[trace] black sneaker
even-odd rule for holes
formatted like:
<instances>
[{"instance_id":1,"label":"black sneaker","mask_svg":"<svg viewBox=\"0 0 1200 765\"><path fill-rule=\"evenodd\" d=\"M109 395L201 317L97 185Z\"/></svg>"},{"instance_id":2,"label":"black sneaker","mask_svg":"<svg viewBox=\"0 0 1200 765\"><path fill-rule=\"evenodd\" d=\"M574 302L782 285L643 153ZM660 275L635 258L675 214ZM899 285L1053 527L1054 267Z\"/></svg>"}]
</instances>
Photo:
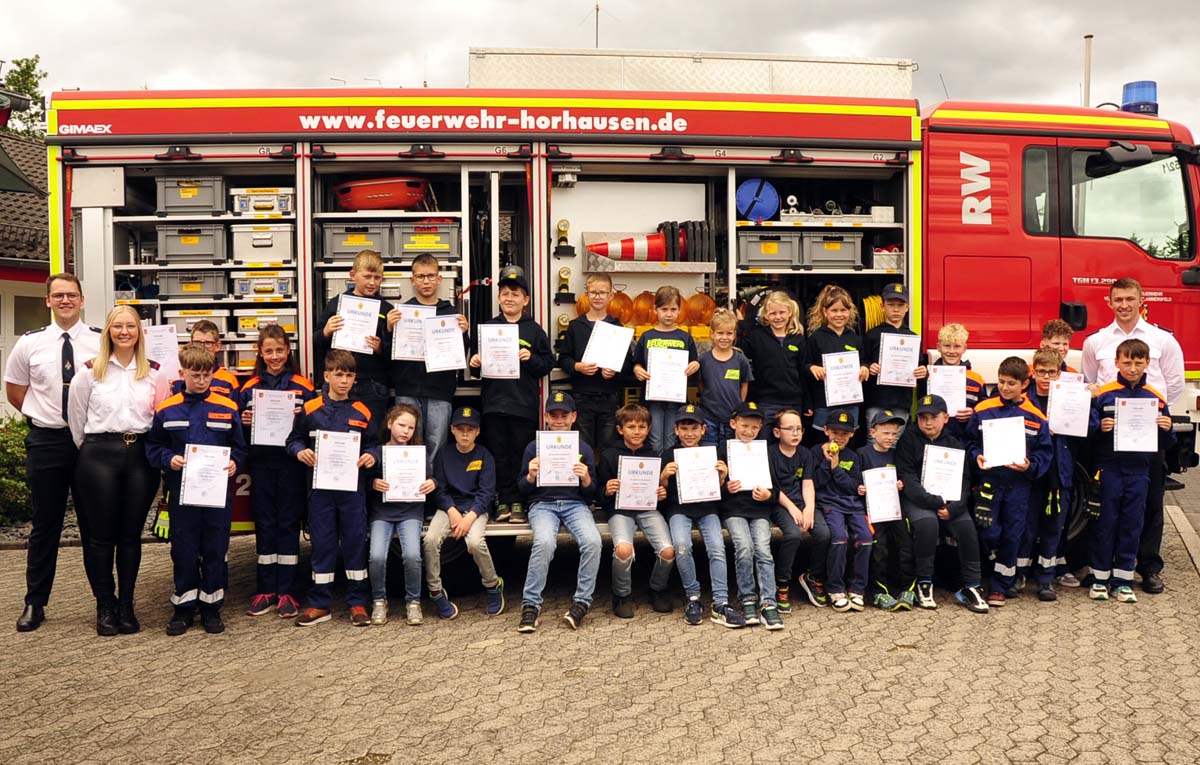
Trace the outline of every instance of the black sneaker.
<instances>
[{"instance_id":1,"label":"black sneaker","mask_svg":"<svg viewBox=\"0 0 1200 765\"><path fill-rule=\"evenodd\" d=\"M1051 583L1039 583L1037 593L1038 601L1047 602L1052 602L1057 600L1057 595Z\"/></svg>"},{"instance_id":2,"label":"black sneaker","mask_svg":"<svg viewBox=\"0 0 1200 765\"><path fill-rule=\"evenodd\" d=\"M765 625L766 629L771 631L784 629L784 624L776 606L772 605L768 605L761 608L761 622Z\"/></svg>"},{"instance_id":3,"label":"black sneaker","mask_svg":"<svg viewBox=\"0 0 1200 765\"><path fill-rule=\"evenodd\" d=\"M1165 588L1161 574L1155 573L1144 575L1142 579L1142 587L1144 591L1149 594L1161 594Z\"/></svg>"},{"instance_id":4,"label":"black sneaker","mask_svg":"<svg viewBox=\"0 0 1200 765\"><path fill-rule=\"evenodd\" d=\"M109 603L99 603L97 606L96 629L97 635L102 636L115 636L119 634L117 619L117 609L115 604Z\"/></svg>"},{"instance_id":5,"label":"black sneaker","mask_svg":"<svg viewBox=\"0 0 1200 765\"><path fill-rule=\"evenodd\" d=\"M498 506L494 521L495 522L508 522L510 518L511 513L509 504L505 503L498 504Z\"/></svg>"},{"instance_id":6,"label":"black sneaker","mask_svg":"<svg viewBox=\"0 0 1200 765\"><path fill-rule=\"evenodd\" d=\"M651 600L653 610L660 613L671 613L673 609L673 604L671 596L669 592L665 590L660 591L651 589Z\"/></svg>"},{"instance_id":7,"label":"black sneaker","mask_svg":"<svg viewBox=\"0 0 1200 765\"><path fill-rule=\"evenodd\" d=\"M510 507L510 516L508 520L510 523L517 524L528 523L528 517L523 505L520 503L513 503Z\"/></svg>"},{"instance_id":8,"label":"black sneaker","mask_svg":"<svg viewBox=\"0 0 1200 765\"><path fill-rule=\"evenodd\" d=\"M589 609L588 605L579 601L574 601L569 609L563 618L565 623L573 630L578 630L582 624L587 614Z\"/></svg>"},{"instance_id":9,"label":"black sneaker","mask_svg":"<svg viewBox=\"0 0 1200 765\"><path fill-rule=\"evenodd\" d=\"M166 627L166 634L169 636L179 636L187 632L194 622L194 610L189 608L177 608Z\"/></svg>"},{"instance_id":10,"label":"black sneaker","mask_svg":"<svg viewBox=\"0 0 1200 765\"><path fill-rule=\"evenodd\" d=\"M613 614L619 618L628 619L633 618L635 614L635 607L631 596L614 596L612 603Z\"/></svg>"},{"instance_id":11,"label":"black sneaker","mask_svg":"<svg viewBox=\"0 0 1200 765\"><path fill-rule=\"evenodd\" d=\"M221 618L220 610L216 608L201 610L201 623L206 633L213 634L220 634L225 630L225 626Z\"/></svg>"},{"instance_id":12,"label":"black sneaker","mask_svg":"<svg viewBox=\"0 0 1200 765\"><path fill-rule=\"evenodd\" d=\"M520 622L518 628L518 632L525 633L531 633L536 631L539 625L539 616L540 612L538 608L527 604L522 607Z\"/></svg>"},{"instance_id":13,"label":"black sneaker","mask_svg":"<svg viewBox=\"0 0 1200 765\"><path fill-rule=\"evenodd\" d=\"M711 610L710 621L721 626L733 629L744 628L746 624L744 616L738 609L727 603L713 603Z\"/></svg>"},{"instance_id":14,"label":"black sneaker","mask_svg":"<svg viewBox=\"0 0 1200 765\"><path fill-rule=\"evenodd\" d=\"M685 607L684 617L687 624L693 626L701 624L703 619L703 607L698 597L689 599Z\"/></svg>"},{"instance_id":15,"label":"black sneaker","mask_svg":"<svg viewBox=\"0 0 1200 765\"><path fill-rule=\"evenodd\" d=\"M955 597L956 601L972 612L979 613L987 613L990 609L988 603L979 587L964 587L955 593Z\"/></svg>"},{"instance_id":16,"label":"black sneaker","mask_svg":"<svg viewBox=\"0 0 1200 765\"><path fill-rule=\"evenodd\" d=\"M807 574L801 574L798 579L798 584L811 604L816 607L821 608L829 606L829 598L827 594L823 583L816 580Z\"/></svg>"}]
</instances>

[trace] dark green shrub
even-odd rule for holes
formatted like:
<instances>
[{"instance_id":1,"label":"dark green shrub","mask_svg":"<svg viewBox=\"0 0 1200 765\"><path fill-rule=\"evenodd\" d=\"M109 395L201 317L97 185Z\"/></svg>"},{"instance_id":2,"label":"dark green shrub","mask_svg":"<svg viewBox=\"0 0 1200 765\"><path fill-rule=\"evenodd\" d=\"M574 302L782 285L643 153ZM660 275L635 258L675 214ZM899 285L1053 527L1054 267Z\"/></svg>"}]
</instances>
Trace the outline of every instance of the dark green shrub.
<instances>
[{"instance_id":1,"label":"dark green shrub","mask_svg":"<svg viewBox=\"0 0 1200 765\"><path fill-rule=\"evenodd\" d=\"M10 416L0 420L0 525L13 525L27 522L31 517L31 494L26 482L25 458L26 454L24 439L28 433L28 425L23 417Z\"/></svg>"}]
</instances>

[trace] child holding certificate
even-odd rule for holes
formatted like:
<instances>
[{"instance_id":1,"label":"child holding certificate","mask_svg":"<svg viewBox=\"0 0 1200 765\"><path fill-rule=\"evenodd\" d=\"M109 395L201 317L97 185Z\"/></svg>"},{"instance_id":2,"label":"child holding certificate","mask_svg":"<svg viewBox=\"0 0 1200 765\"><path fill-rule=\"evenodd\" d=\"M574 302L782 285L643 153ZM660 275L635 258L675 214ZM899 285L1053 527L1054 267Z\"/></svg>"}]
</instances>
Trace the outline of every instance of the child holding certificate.
<instances>
[{"instance_id":1,"label":"child holding certificate","mask_svg":"<svg viewBox=\"0 0 1200 765\"><path fill-rule=\"evenodd\" d=\"M864 358L874 383L865 390L866 406L866 422L871 422L876 412L882 409L891 409L894 416L903 418L901 426L905 425L910 411L917 381L927 376L927 368L920 361L920 337L904 323L909 307L908 289L901 283L891 283L884 287L881 293L884 322L866 332L865 340L866 352ZM880 364L894 360L884 350L885 343L898 351L912 349L912 353L896 354L897 358L912 359L912 366L898 369L893 361L886 370ZM911 375L911 381L902 382L894 376L900 373Z\"/></svg>"},{"instance_id":2,"label":"child holding certificate","mask_svg":"<svg viewBox=\"0 0 1200 765\"><path fill-rule=\"evenodd\" d=\"M800 577L800 584L812 604L817 607L828 605L824 584L830 534L824 516L816 511L814 480L816 465L812 451L799 445L804 435L800 413L793 409L784 409L777 413L774 425L775 444L768 448L768 454L772 480L778 491L778 500L771 510L772 522L781 529L782 537L775 556L776 600L781 614L791 613L790 585L796 556L805 531L810 533L812 541L808 572Z\"/></svg>"},{"instance_id":3,"label":"child holding certificate","mask_svg":"<svg viewBox=\"0 0 1200 765\"><path fill-rule=\"evenodd\" d=\"M358 297L379 301L378 315L374 323L374 333L362 337L364 350L352 352L357 371L354 388L350 392L354 399L362 402L370 411L376 424L381 420L389 402L388 351L390 345L389 326L386 318L392 310L392 305L378 296L383 279L383 261L380 252L366 248L355 255L349 274L353 287L329 300L315 325L313 352L314 359L323 359L333 346L335 332L343 329L346 319L339 314L340 300Z\"/></svg>"},{"instance_id":4,"label":"child holding certificate","mask_svg":"<svg viewBox=\"0 0 1200 765\"><path fill-rule=\"evenodd\" d=\"M453 446L440 451L434 461L433 473L437 488L435 499L437 510L431 519L423 543L427 584L431 598L441 619L454 619L460 610L449 598L442 586L441 571L441 548L446 538L463 539L481 575L486 595L486 611L489 616L501 614L505 605L503 580L498 576L485 537L486 524L496 498L496 466L491 453L477 442L480 431L480 415L476 408L468 406L455 409L451 419L451 432L454 442Z\"/></svg>"},{"instance_id":5,"label":"child holding certificate","mask_svg":"<svg viewBox=\"0 0 1200 765\"><path fill-rule=\"evenodd\" d=\"M595 492L595 464L591 447L576 434L569 433L576 421L576 406L571 394L557 391L549 395L545 408L545 420L548 435L572 447L577 459L571 466L570 474L575 480L570 484L556 480L543 483L539 480L542 464L537 438L524 449L519 486L529 501L529 519L533 537L522 600L522 608L518 631L531 634L538 628L544 590L551 560L556 548L559 529L565 525L578 544L580 557L577 584L572 604L562 619L573 630L580 629L592 602L602 547L601 538L589 506Z\"/></svg>"},{"instance_id":6,"label":"child holding certificate","mask_svg":"<svg viewBox=\"0 0 1200 765\"><path fill-rule=\"evenodd\" d=\"M825 354L859 353L859 367L858 381L862 382L869 378L869 368L865 363L864 347L861 338L854 330L858 320L857 309L848 292L840 286L829 284L823 288L810 308L808 315L808 354L807 367L810 375L816 382L811 389L813 408L813 418L811 432L818 442L830 410L827 404L824 383L828 374L823 365ZM857 421L859 407L855 404L841 405L841 410L850 411Z\"/></svg>"},{"instance_id":7,"label":"child holding certificate","mask_svg":"<svg viewBox=\"0 0 1200 765\"><path fill-rule=\"evenodd\" d=\"M827 566L828 570L828 596L835 611L863 611L873 541L863 498L864 492L860 461L856 453L847 447L857 426L856 415L854 409L833 409L829 413L824 429L827 442L813 449L817 464L815 478L817 508L825 514L831 535ZM850 561L850 577L847 583L847 549L852 543L855 549Z\"/></svg>"},{"instance_id":8,"label":"child holding certificate","mask_svg":"<svg viewBox=\"0 0 1200 765\"><path fill-rule=\"evenodd\" d=\"M665 358L668 354L659 354L660 349L686 352L686 364L681 371L672 366L670 374L683 374L686 378L694 375L700 368L697 348L690 334L676 326L682 300L679 290L671 286L663 286L656 291L655 300L656 324L643 333L636 346L633 371L638 381L646 383L644 396L650 417L649 447L658 454L674 442L671 420L680 403L686 400L686 381L677 381L678 385L683 388L683 396L677 399L658 399L655 388L661 380L652 381L653 359L656 355ZM661 369L654 374L664 374Z\"/></svg>"},{"instance_id":9,"label":"child holding certificate","mask_svg":"<svg viewBox=\"0 0 1200 765\"><path fill-rule=\"evenodd\" d=\"M1052 584L1058 578L1061 584L1063 578L1055 576L1066 517L1071 504L1071 494L1074 481L1075 443L1078 439L1051 432L1051 461L1046 473L1032 483L1030 507L1018 554L1019 588L1026 572L1032 569L1036 577L1038 599L1045 602L1056 601L1057 595ZM1063 360L1055 349L1044 348L1033 355L1033 374L1034 386L1026 392L1029 399L1037 408L1049 415L1048 403L1052 383L1058 379L1062 371ZM1067 575L1078 585L1078 581L1068 571ZM1060 563L1065 567L1065 559Z\"/></svg>"},{"instance_id":10,"label":"child holding certificate","mask_svg":"<svg viewBox=\"0 0 1200 765\"><path fill-rule=\"evenodd\" d=\"M166 628L168 636L183 635L193 623L198 604L205 632L214 634L225 631L220 613L227 581L226 555L229 544L232 496L226 484L219 506L188 504L194 500L182 495L183 477L190 446L229 447L229 460L222 473L231 479L245 456L245 444L237 406L231 399L209 391L215 363L212 353L203 346L195 343L184 346L178 354L185 389L159 403L146 445L147 458L151 466L164 471L164 482L172 524L170 542L176 592L171 599L175 611Z\"/></svg>"},{"instance_id":11,"label":"child holding certificate","mask_svg":"<svg viewBox=\"0 0 1200 765\"><path fill-rule=\"evenodd\" d=\"M1137 602L1132 585L1150 481L1151 462L1170 435L1171 421L1165 395L1146 384L1146 370L1150 361L1150 349L1146 342L1131 338L1121 342L1116 348L1115 363L1119 373L1117 379L1101 387L1093 404L1089 431L1094 440L1096 467L1100 470L1101 512L1089 527L1089 558L1094 580L1089 595L1093 600L1108 600L1110 590L1119 602ZM1144 416L1127 403L1132 400L1151 400L1150 415ZM1139 450L1123 449L1118 437L1132 441Z\"/></svg>"},{"instance_id":12,"label":"child holding certificate","mask_svg":"<svg viewBox=\"0 0 1200 765\"><path fill-rule=\"evenodd\" d=\"M875 606L886 611L911 610L915 600L915 572L912 548L912 540L907 519L900 517L893 520L877 520L872 513L871 523L874 539L871 567L873 574L871 578L876 591L872 601ZM874 412L869 422L871 442L857 450L862 471L888 467L895 468L895 446L908 418L891 409L881 409ZM896 490L903 491L903 481L897 477Z\"/></svg>"},{"instance_id":13,"label":"child holding certificate","mask_svg":"<svg viewBox=\"0 0 1200 765\"><path fill-rule=\"evenodd\" d=\"M962 587L955 595L957 601L972 612L987 613L989 608L982 591L978 538L968 506L970 481L965 462L965 445L948 431L950 419L944 399L936 394L924 396L918 400L916 423L910 423L894 450L898 478L903 484L901 495L902 509L911 526L918 604L921 608L935 609L937 605L933 595L933 578L936 549L941 530L945 529L955 541L960 564ZM950 459L955 456L959 459L956 464Z\"/></svg>"},{"instance_id":14,"label":"child holding certificate","mask_svg":"<svg viewBox=\"0 0 1200 765\"><path fill-rule=\"evenodd\" d=\"M509 265L501 272L498 289L498 301L502 311L480 330L479 351L470 358L470 367L482 371L482 436L484 445L495 459L499 503L495 518L497 522L523 523L527 520L516 482L519 469L517 446L532 441L537 430L540 401L539 382L554 368L554 356L546 333L536 321L523 310L529 305L528 285L523 269ZM516 377L490 378L484 364L483 333L492 326L507 328L512 334L517 348Z\"/></svg>"},{"instance_id":15,"label":"child holding certificate","mask_svg":"<svg viewBox=\"0 0 1200 765\"><path fill-rule=\"evenodd\" d=\"M422 624L423 620L420 604L422 580L421 536L425 504L423 500L389 502L385 494L392 488L383 476L382 461L370 472L374 477L369 501L370 543L368 563L372 595L371 624L386 625L388 618L387 583L387 566L390 544L394 535L399 538L404 571L404 583L407 624L414 626ZM389 439L383 447L421 446L420 412L408 404L397 404L387 411L385 433ZM436 483L427 477L416 489L420 495L427 496L435 490ZM421 456L421 475L427 476L427 461Z\"/></svg>"},{"instance_id":16,"label":"child holding certificate","mask_svg":"<svg viewBox=\"0 0 1200 765\"><path fill-rule=\"evenodd\" d=\"M966 425L975 407L986 395L986 387L982 376L972 370L970 362L964 358L970 333L961 323L951 323L942 326L938 331L937 342L938 360L931 365L937 367L964 367L963 374L964 383L961 394L957 400L946 394L942 399L951 407L949 427L952 435L961 440L966 440ZM941 395L934 388L934 373L927 368L925 378L928 385L928 393ZM962 408L956 405L962 403Z\"/></svg>"},{"instance_id":17,"label":"child holding certificate","mask_svg":"<svg viewBox=\"0 0 1200 765\"><path fill-rule=\"evenodd\" d=\"M286 331L278 325L265 325L259 332L254 373L243 385L240 396L242 426L250 431L251 505L254 519L258 560L256 592L247 611L252 616L264 615L274 609L280 618L294 618L300 608L293 594L293 572L298 563L300 515L306 499L304 467L287 454L284 444L295 416L306 402L316 396L313 384L299 373ZM258 429L254 426L255 398L264 399L264 391L290 394L293 399L293 410L290 418L280 420L286 427L280 440L270 444L254 442Z\"/></svg>"},{"instance_id":18,"label":"child holding certificate","mask_svg":"<svg viewBox=\"0 0 1200 765\"><path fill-rule=\"evenodd\" d=\"M617 504L622 482L622 456L658 461L659 452L646 444L652 418L644 406L633 404L624 406L616 412L616 428L622 439L621 445L602 450L597 467L597 482L603 490L602 505L607 514L614 547L612 566L613 612L619 618L633 618L635 611L632 596L632 568L634 560L634 535L637 528L642 530L648 543L654 548L657 556L650 578L650 591L653 608L656 612L669 613L673 608L667 587L675 556L667 523L657 509L626 509ZM645 487L652 490L657 487L656 500L665 499L666 492L657 478Z\"/></svg>"},{"instance_id":19,"label":"child holding certificate","mask_svg":"<svg viewBox=\"0 0 1200 765\"><path fill-rule=\"evenodd\" d=\"M1030 366L1022 359L1013 355L1000 362L997 375L997 395L979 403L967 424L968 461L980 471L981 484L975 496L975 521L981 528L981 541L994 558L994 570L990 578L988 604L994 607L1004 606L1006 599L1019 595L1016 584L1018 550L1029 506L1032 483L1043 475L1049 466L1052 452L1048 424L1044 413L1028 400L1024 390L1029 386ZM985 429L989 420L1016 418L1023 422L1024 460L1006 464L990 465L985 458ZM1003 441L1006 452L1015 445Z\"/></svg>"},{"instance_id":20,"label":"child holding certificate","mask_svg":"<svg viewBox=\"0 0 1200 765\"><path fill-rule=\"evenodd\" d=\"M719 514L720 504L720 487L728 473L727 466L716 459L716 447L699 448L706 429L702 414L695 405L689 404L679 408L675 416L676 446L668 449L662 454L663 465L660 480L666 491L663 511L667 517L681 581L687 600L684 615L687 625L699 625L703 619L700 584L697 578L692 542L694 526L699 528L705 546L713 594L710 619L713 623L729 628L745 627L745 620L741 613L729 604L725 546ZM715 479L706 499L693 496L690 490L694 485L701 493L703 481L695 478L696 471L702 471ZM684 477L685 492L680 492L680 477Z\"/></svg>"},{"instance_id":21,"label":"child holding certificate","mask_svg":"<svg viewBox=\"0 0 1200 765\"><path fill-rule=\"evenodd\" d=\"M621 320L608 315L607 308L613 293L612 278L606 273L589 273L586 278L587 313L571 320L559 348L558 365L565 372L572 387L572 395L577 406L578 428L582 440L596 451L613 444L616 439L614 414L619 405L619 396L624 383L619 377L631 367L632 348L621 369L600 368L595 364L582 361L596 322L606 322L620 328Z\"/></svg>"},{"instance_id":22,"label":"child holding certificate","mask_svg":"<svg viewBox=\"0 0 1200 765\"><path fill-rule=\"evenodd\" d=\"M808 377L806 343L802 321L798 305L786 291L776 290L768 294L758 312L758 321L744 341L744 350L753 367L753 383L749 392L751 397L761 405L764 416L772 421L779 410L790 408L806 413L810 408L805 383ZM730 433L715 434L719 443L733 437ZM716 333L714 328L714 348L716 345Z\"/></svg>"},{"instance_id":23,"label":"child holding certificate","mask_svg":"<svg viewBox=\"0 0 1200 765\"><path fill-rule=\"evenodd\" d=\"M771 535L770 509L779 497L772 483L766 449L764 441L758 440L763 421L761 411L755 402L745 402L735 410L730 424L736 438L718 445L718 459L730 468L724 485L721 513L734 548L735 570L743 616L747 625L764 624L769 631L784 628L775 597L774 578L775 565L770 547ZM753 485L743 484L743 474L761 476Z\"/></svg>"},{"instance_id":24,"label":"child holding certificate","mask_svg":"<svg viewBox=\"0 0 1200 765\"><path fill-rule=\"evenodd\" d=\"M342 554L347 579L346 598L352 624L357 627L369 627L370 619L367 609L369 593L366 540L367 536L365 494L360 469L373 467L379 460L378 423L373 425L370 408L350 395L356 380L356 360L350 352L335 348L325 357L323 374L328 390L307 402L296 419L286 447L290 455L313 470L313 487L309 493L308 525L311 537L313 585L308 592L308 604L295 624L308 627L330 620L331 592L339 550ZM357 450L345 445L354 442L327 439L328 434L358 434ZM348 489L318 488L318 478L327 481L339 480L349 485Z\"/></svg>"}]
</instances>

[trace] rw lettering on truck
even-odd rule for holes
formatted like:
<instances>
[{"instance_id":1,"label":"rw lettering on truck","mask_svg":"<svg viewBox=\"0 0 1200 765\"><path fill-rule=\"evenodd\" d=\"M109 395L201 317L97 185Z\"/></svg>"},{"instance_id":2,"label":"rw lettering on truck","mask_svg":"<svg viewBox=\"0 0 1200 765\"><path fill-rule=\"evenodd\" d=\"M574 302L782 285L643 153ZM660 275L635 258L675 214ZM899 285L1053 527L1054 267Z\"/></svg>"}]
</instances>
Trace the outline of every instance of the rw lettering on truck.
<instances>
[{"instance_id":1,"label":"rw lettering on truck","mask_svg":"<svg viewBox=\"0 0 1200 765\"><path fill-rule=\"evenodd\" d=\"M989 161L965 152L960 152L960 161L962 165L960 176L963 181L961 189L962 199L962 224L967 225L991 225L992 217L990 212L992 201L990 194L982 195L991 190L991 181L988 175L991 169Z\"/></svg>"}]
</instances>

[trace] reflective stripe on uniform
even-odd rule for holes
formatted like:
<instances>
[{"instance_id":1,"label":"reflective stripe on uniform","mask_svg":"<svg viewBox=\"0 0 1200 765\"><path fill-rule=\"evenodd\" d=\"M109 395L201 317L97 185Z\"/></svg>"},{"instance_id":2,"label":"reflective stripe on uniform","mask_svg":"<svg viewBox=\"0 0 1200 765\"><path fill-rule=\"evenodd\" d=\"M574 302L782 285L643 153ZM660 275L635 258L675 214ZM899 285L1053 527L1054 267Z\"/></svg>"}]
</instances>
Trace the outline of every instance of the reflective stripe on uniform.
<instances>
[{"instance_id":1,"label":"reflective stripe on uniform","mask_svg":"<svg viewBox=\"0 0 1200 765\"><path fill-rule=\"evenodd\" d=\"M1111 572L1108 570L1097 570L1093 569L1091 573L1093 577L1097 582L1101 582L1106 581L1110 578Z\"/></svg>"},{"instance_id":2,"label":"reflective stripe on uniform","mask_svg":"<svg viewBox=\"0 0 1200 765\"><path fill-rule=\"evenodd\" d=\"M288 555L280 554L276 556L278 565L297 565L299 561L299 555Z\"/></svg>"},{"instance_id":3,"label":"reflective stripe on uniform","mask_svg":"<svg viewBox=\"0 0 1200 765\"><path fill-rule=\"evenodd\" d=\"M335 573L320 573L313 571L313 581L317 584L324 584L333 583L335 579Z\"/></svg>"},{"instance_id":4,"label":"reflective stripe on uniform","mask_svg":"<svg viewBox=\"0 0 1200 765\"><path fill-rule=\"evenodd\" d=\"M189 423L186 419L181 421L163 421L163 427L168 429L179 428L184 428L188 427Z\"/></svg>"},{"instance_id":5,"label":"reflective stripe on uniform","mask_svg":"<svg viewBox=\"0 0 1200 765\"><path fill-rule=\"evenodd\" d=\"M1113 569L1112 574L1114 578L1126 580L1132 580L1136 571L1130 570Z\"/></svg>"},{"instance_id":6,"label":"reflective stripe on uniform","mask_svg":"<svg viewBox=\"0 0 1200 765\"><path fill-rule=\"evenodd\" d=\"M1029 567L1032 563L1032 559L1027 557L1017 557L1017 566L1021 568L1025 568Z\"/></svg>"},{"instance_id":7,"label":"reflective stripe on uniform","mask_svg":"<svg viewBox=\"0 0 1200 765\"><path fill-rule=\"evenodd\" d=\"M1048 569L1056 565L1056 559L1039 556L1037 560L1039 566L1045 569Z\"/></svg>"},{"instance_id":8,"label":"reflective stripe on uniform","mask_svg":"<svg viewBox=\"0 0 1200 765\"><path fill-rule=\"evenodd\" d=\"M361 569L359 570L346 570L346 575L349 580L356 581L362 581L368 578L368 569Z\"/></svg>"},{"instance_id":9,"label":"reflective stripe on uniform","mask_svg":"<svg viewBox=\"0 0 1200 765\"><path fill-rule=\"evenodd\" d=\"M270 554L268 555L259 555L257 559L258 564L263 565L270 565L278 562L278 555L274 554Z\"/></svg>"},{"instance_id":10,"label":"reflective stripe on uniform","mask_svg":"<svg viewBox=\"0 0 1200 765\"><path fill-rule=\"evenodd\" d=\"M995 572L1004 576L1014 576L1017 574L1017 570L1015 566L1006 566L997 561L994 566Z\"/></svg>"},{"instance_id":11,"label":"reflective stripe on uniform","mask_svg":"<svg viewBox=\"0 0 1200 765\"><path fill-rule=\"evenodd\" d=\"M195 601L197 599L199 592L197 589L192 589L180 595L173 595L170 600L173 605L181 605Z\"/></svg>"},{"instance_id":12,"label":"reflective stripe on uniform","mask_svg":"<svg viewBox=\"0 0 1200 765\"><path fill-rule=\"evenodd\" d=\"M200 592L199 597L200 601L206 603L215 603L224 600L224 589L220 589L212 593Z\"/></svg>"}]
</instances>

